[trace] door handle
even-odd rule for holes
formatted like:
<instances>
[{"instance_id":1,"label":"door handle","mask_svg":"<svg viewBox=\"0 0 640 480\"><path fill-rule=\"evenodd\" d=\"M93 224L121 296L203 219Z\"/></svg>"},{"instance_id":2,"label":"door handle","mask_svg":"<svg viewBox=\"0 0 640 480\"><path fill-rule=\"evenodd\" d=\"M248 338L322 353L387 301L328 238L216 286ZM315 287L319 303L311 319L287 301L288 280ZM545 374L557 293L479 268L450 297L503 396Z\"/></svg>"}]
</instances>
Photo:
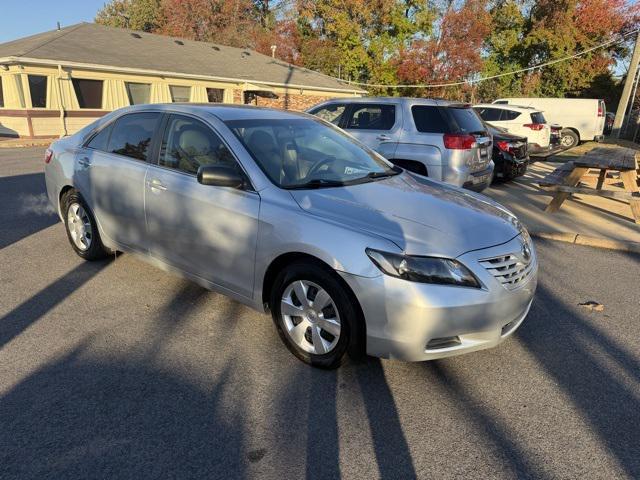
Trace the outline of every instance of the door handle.
<instances>
[{"instance_id":1,"label":"door handle","mask_svg":"<svg viewBox=\"0 0 640 480\"><path fill-rule=\"evenodd\" d=\"M390 136L383 134L381 134L377 136L376 139L382 141L390 140L391 138Z\"/></svg>"},{"instance_id":2,"label":"door handle","mask_svg":"<svg viewBox=\"0 0 640 480\"><path fill-rule=\"evenodd\" d=\"M166 191L167 187L164 185L158 180L155 179L147 182L147 186L153 191Z\"/></svg>"},{"instance_id":3,"label":"door handle","mask_svg":"<svg viewBox=\"0 0 640 480\"><path fill-rule=\"evenodd\" d=\"M88 157L82 157L78 162L79 165L84 168L89 168L91 165L91 163Z\"/></svg>"}]
</instances>

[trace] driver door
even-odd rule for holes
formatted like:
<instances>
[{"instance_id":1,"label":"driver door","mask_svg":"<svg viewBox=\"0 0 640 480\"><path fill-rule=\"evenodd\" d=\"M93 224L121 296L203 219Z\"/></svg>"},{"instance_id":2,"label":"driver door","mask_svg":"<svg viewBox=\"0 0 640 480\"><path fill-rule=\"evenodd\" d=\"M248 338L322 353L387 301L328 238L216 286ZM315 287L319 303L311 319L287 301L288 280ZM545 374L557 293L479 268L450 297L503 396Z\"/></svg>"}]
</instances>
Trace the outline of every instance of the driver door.
<instances>
[{"instance_id":1,"label":"driver door","mask_svg":"<svg viewBox=\"0 0 640 480\"><path fill-rule=\"evenodd\" d=\"M157 165L150 165L145 186L145 210L150 250L151 254L185 271L245 297L250 297L253 291L254 261L257 237L260 196L249 187L242 189L204 185L197 182L196 173L201 165L223 165L236 167L244 174L232 153L219 136L205 123L191 116L172 114L166 120Z\"/></svg>"}]
</instances>

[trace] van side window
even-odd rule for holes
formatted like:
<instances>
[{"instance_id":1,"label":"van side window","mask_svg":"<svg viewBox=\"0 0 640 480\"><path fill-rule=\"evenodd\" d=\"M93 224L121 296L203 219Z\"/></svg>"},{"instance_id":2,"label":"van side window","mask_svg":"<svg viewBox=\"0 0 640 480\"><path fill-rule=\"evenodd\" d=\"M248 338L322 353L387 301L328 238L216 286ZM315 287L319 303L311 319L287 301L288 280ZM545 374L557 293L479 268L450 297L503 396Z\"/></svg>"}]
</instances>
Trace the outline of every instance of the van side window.
<instances>
[{"instance_id":1,"label":"van side window","mask_svg":"<svg viewBox=\"0 0 640 480\"><path fill-rule=\"evenodd\" d=\"M339 125L344 113L346 109L346 104L331 104L310 112L316 116L337 126Z\"/></svg>"},{"instance_id":2,"label":"van side window","mask_svg":"<svg viewBox=\"0 0 640 480\"><path fill-rule=\"evenodd\" d=\"M414 122L418 131L424 133L446 133L448 130L448 126L447 122L443 117L438 106L414 105L411 109Z\"/></svg>"},{"instance_id":3,"label":"van side window","mask_svg":"<svg viewBox=\"0 0 640 480\"><path fill-rule=\"evenodd\" d=\"M117 120L110 139L108 151L114 153L126 156L143 161L147 161L154 132L158 124L160 117L160 113L148 112L124 115Z\"/></svg>"},{"instance_id":4,"label":"van side window","mask_svg":"<svg viewBox=\"0 0 640 480\"><path fill-rule=\"evenodd\" d=\"M210 165L231 167L243 174L233 155L215 132L205 124L190 117L178 115L171 115L163 137L160 152L159 165L195 175L200 166Z\"/></svg>"},{"instance_id":5,"label":"van side window","mask_svg":"<svg viewBox=\"0 0 640 480\"><path fill-rule=\"evenodd\" d=\"M379 130L390 130L395 123L395 105L389 105L355 104L347 123L346 129Z\"/></svg>"}]
</instances>

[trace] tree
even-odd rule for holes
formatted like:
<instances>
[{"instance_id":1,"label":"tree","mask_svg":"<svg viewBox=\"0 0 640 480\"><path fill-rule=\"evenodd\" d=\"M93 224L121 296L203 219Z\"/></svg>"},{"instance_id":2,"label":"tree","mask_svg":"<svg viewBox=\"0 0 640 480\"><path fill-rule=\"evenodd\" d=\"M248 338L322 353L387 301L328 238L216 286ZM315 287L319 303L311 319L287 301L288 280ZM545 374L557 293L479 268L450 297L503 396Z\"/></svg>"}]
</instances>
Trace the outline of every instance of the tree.
<instances>
[{"instance_id":1,"label":"tree","mask_svg":"<svg viewBox=\"0 0 640 480\"><path fill-rule=\"evenodd\" d=\"M135 30L150 32L157 30L161 22L161 0L113 0L102 7L97 14L95 19L96 23L119 28L129 28Z\"/></svg>"}]
</instances>

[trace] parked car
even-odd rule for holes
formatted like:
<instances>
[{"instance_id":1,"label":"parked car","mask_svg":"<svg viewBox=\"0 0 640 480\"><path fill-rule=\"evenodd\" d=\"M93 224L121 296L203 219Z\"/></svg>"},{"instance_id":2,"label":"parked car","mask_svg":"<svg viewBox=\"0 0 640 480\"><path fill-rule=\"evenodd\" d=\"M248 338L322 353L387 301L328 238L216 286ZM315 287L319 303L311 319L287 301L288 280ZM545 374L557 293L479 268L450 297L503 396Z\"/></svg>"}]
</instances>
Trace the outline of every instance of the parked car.
<instances>
[{"instance_id":1,"label":"parked car","mask_svg":"<svg viewBox=\"0 0 640 480\"><path fill-rule=\"evenodd\" d=\"M548 124L542 111L527 107L511 105L483 104L473 106L483 120L492 126L496 126L502 128L515 135L524 136L528 138L528 149L530 154L540 154L548 152L553 148L551 141L551 128Z\"/></svg>"},{"instance_id":2,"label":"parked car","mask_svg":"<svg viewBox=\"0 0 640 480\"><path fill-rule=\"evenodd\" d=\"M44 157L47 195L63 221L72 248L82 259L95 260L115 251L129 251L261 311L270 311L282 341L299 359L316 366L336 367L348 352L417 361L445 357L496 346L516 330L527 314L536 288L537 263L535 250L527 232L510 212L488 198L404 171L339 129L311 115L251 107L173 104L131 106L111 113L72 136L54 142Z\"/></svg>"},{"instance_id":3,"label":"parked car","mask_svg":"<svg viewBox=\"0 0 640 480\"><path fill-rule=\"evenodd\" d=\"M505 129L498 127L487 125L488 130L493 139L493 147L492 158L495 165L494 176L494 180L510 180L525 174L529 160L527 145L528 142L526 137L519 136L508 133Z\"/></svg>"},{"instance_id":4,"label":"parked car","mask_svg":"<svg viewBox=\"0 0 640 480\"><path fill-rule=\"evenodd\" d=\"M312 107L308 112L327 120L345 130L395 164L413 172L455 185L481 192L491 183L494 165L491 160L491 139L484 125L469 105L439 100L390 97L334 99Z\"/></svg>"},{"instance_id":5,"label":"parked car","mask_svg":"<svg viewBox=\"0 0 640 480\"><path fill-rule=\"evenodd\" d=\"M600 99L543 98L504 98L493 101L494 104L512 104L532 107L543 111L548 122L563 125L561 143L563 148L570 148L578 144L582 141L592 140L599 141L603 139L605 124L606 107L604 101Z\"/></svg>"}]
</instances>

